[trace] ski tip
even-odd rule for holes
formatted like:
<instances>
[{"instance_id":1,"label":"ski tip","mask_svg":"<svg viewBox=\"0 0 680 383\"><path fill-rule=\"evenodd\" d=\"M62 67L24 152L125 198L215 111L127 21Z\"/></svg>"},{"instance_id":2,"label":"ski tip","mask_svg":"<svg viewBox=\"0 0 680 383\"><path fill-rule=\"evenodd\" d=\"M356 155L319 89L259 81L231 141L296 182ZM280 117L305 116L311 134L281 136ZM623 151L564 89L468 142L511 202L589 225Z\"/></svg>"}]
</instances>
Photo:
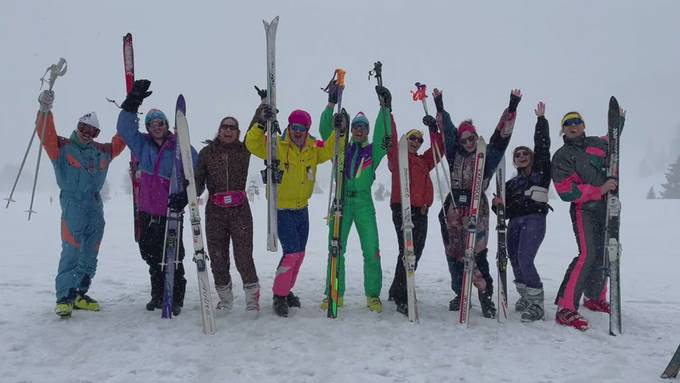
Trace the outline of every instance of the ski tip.
<instances>
[{"instance_id":1,"label":"ski tip","mask_svg":"<svg viewBox=\"0 0 680 383\"><path fill-rule=\"evenodd\" d=\"M268 22L265 20L263 20L263 25L264 23L265 28L270 29L268 28L274 27L278 24L279 18L279 16L275 16L270 22Z\"/></svg>"},{"instance_id":2,"label":"ski tip","mask_svg":"<svg viewBox=\"0 0 680 383\"><path fill-rule=\"evenodd\" d=\"M132 34L129 32L124 35L124 40L131 40L132 38Z\"/></svg>"},{"instance_id":3,"label":"ski tip","mask_svg":"<svg viewBox=\"0 0 680 383\"><path fill-rule=\"evenodd\" d=\"M181 94L179 94L176 104L176 109L177 111L181 111L184 114L186 114L186 104L184 96Z\"/></svg>"},{"instance_id":4,"label":"ski tip","mask_svg":"<svg viewBox=\"0 0 680 383\"><path fill-rule=\"evenodd\" d=\"M613 96L611 96L609 102L609 107L610 109L614 108L618 110L619 109L619 105L617 99Z\"/></svg>"}]
</instances>

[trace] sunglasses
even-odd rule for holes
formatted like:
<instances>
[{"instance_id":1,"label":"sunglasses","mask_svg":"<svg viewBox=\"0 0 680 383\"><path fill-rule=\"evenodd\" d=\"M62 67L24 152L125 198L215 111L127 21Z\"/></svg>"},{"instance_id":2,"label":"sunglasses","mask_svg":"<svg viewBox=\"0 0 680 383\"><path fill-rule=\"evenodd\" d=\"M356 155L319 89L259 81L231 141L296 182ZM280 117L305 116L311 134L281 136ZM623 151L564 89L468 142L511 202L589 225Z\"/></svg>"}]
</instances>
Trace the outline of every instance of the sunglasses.
<instances>
[{"instance_id":1,"label":"sunglasses","mask_svg":"<svg viewBox=\"0 0 680 383\"><path fill-rule=\"evenodd\" d=\"M238 130L238 126L237 126L233 124L224 124L220 126L220 129L233 130Z\"/></svg>"},{"instance_id":2,"label":"sunglasses","mask_svg":"<svg viewBox=\"0 0 680 383\"><path fill-rule=\"evenodd\" d=\"M514 158L525 157L529 156L529 152L524 150L521 150L514 153Z\"/></svg>"},{"instance_id":3,"label":"sunglasses","mask_svg":"<svg viewBox=\"0 0 680 383\"><path fill-rule=\"evenodd\" d=\"M563 126L577 126L583 124L583 120L576 118L574 119L570 119L564 122Z\"/></svg>"},{"instance_id":4,"label":"sunglasses","mask_svg":"<svg viewBox=\"0 0 680 383\"><path fill-rule=\"evenodd\" d=\"M160 128L166 126L165 121L161 120L153 120L146 126L154 128Z\"/></svg>"},{"instance_id":5,"label":"sunglasses","mask_svg":"<svg viewBox=\"0 0 680 383\"><path fill-rule=\"evenodd\" d=\"M417 142L421 144L425 141L424 140L422 137L418 137L418 136L413 135L408 138L411 141Z\"/></svg>"},{"instance_id":6,"label":"sunglasses","mask_svg":"<svg viewBox=\"0 0 680 383\"><path fill-rule=\"evenodd\" d=\"M290 130L291 130L294 132L298 132L303 133L307 132L308 128L306 126L297 124L293 124L290 126Z\"/></svg>"},{"instance_id":7,"label":"sunglasses","mask_svg":"<svg viewBox=\"0 0 680 383\"><path fill-rule=\"evenodd\" d=\"M364 131L368 130L368 126L362 123L355 123L357 124L353 124L351 127L352 130L364 130Z\"/></svg>"},{"instance_id":8,"label":"sunglasses","mask_svg":"<svg viewBox=\"0 0 680 383\"><path fill-rule=\"evenodd\" d=\"M77 127L80 133L84 136L91 138L96 138L98 135L100 131L96 128L86 124L80 123Z\"/></svg>"},{"instance_id":9,"label":"sunglasses","mask_svg":"<svg viewBox=\"0 0 680 383\"><path fill-rule=\"evenodd\" d=\"M477 138L474 134L469 136L466 138L462 138L461 136L460 140L462 144L469 143L474 143L477 139Z\"/></svg>"}]
</instances>

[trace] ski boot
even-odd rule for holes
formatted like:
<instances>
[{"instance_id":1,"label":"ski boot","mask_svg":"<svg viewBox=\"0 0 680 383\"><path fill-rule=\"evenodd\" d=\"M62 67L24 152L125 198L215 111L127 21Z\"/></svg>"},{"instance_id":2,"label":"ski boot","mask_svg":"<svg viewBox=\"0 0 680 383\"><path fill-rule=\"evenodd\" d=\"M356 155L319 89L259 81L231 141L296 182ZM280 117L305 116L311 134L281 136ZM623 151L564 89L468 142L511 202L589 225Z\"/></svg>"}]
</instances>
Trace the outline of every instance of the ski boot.
<instances>
[{"instance_id":1,"label":"ski boot","mask_svg":"<svg viewBox=\"0 0 680 383\"><path fill-rule=\"evenodd\" d=\"M565 308L560 308L556 314L555 320L558 324L575 328L579 330L584 331L589 328L589 324L587 320L580 315L577 311Z\"/></svg>"},{"instance_id":2,"label":"ski boot","mask_svg":"<svg viewBox=\"0 0 680 383\"><path fill-rule=\"evenodd\" d=\"M216 308L218 310L228 311L232 308L234 296L233 295L231 281L228 285L223 285L215 286L216 291L219 298L219 302L217 303Z\"/></svg>"},{"instance_id":3,"label":"ski boot","mask_svg":"<svg viewBox=\"0 0 680 383\"><path fill-rule=\"evenodd\" d=\"M367 297L367 306L369 310L370 311L378 313L381 313L383 310L382 304L379 297Z\"/></svg>"},{"instance_id":4,"label":"ski boot","mask_svg":"<svg viewBox=\"0 0 680 383\"><path fill-rule=\"evenodd\" d=\"M98 302L87 295L83 293L78 293L73 304L73 308L79 310L96 311L100 311L100 306Z\"/></svg>"},{"instance_id":5,"label":"ski boot","mask_svg":"<svg viewBox=\"0 0 680 383\"><path fill-rule=\"evenodd\" d=\"M162 309L162 298L160 297L152 297L150 301L146 304L146 310L149 311L153 311L156 309Z\"/></svg>"},{"instance_id":6,"label":"ski boot","mask_svg":"<svg viewBox=\"0 0 680 383\"><path fill-rule=\"evenodd\" d=\"M288 308L289 306L287 301L287 297L285 297L274 295L273 298L273 307L274 311L278 316L283 317L288 317Z\"/></svg>"},{"instance_id":7,"label":"ski boot","mask_svg":"<svg viewBox=\"0 0 680 383\"><path fill-rule=\"evenodd\" d=\"M491 292L479 292L478 294L482 311L483 316L486 318L495 318L496 314L496 309L493 300Z\"/></svg>"},{"instance_id":8,"label":"ski boot","mask_svg":"<svg viewBox=\"0 0 680 383\"><path fill-rule=\"evenodd\" d=\"M528 303L529 301L529 306L522 312L521 317L521 322L531 322L541 320L543 320L544 316L544 308L543 304L544 298L544 292L542 288L531 288L527 287L526 292L526 299Z\"/></svg>"},{"instance_id":9,"label":"ski boot","mask_svg":"<svg viewBox=\"0 0 680 383\"><path fill-rule=\"evenodd\" d=\"M461 300L460 296L455 296L449 303L449 311L459 311L460 309L460 300Z\"/></svg>"},{"instance_id":10,"label":"ski boot","mask_svg":"<svg viewBox=\"0 0 680 383\"><path fill-rule=\"evenodd\" d=\"M586 299L585 298L583 305L585 307L592 311L606 313L610 313L610 305L606 300Z\"/></svg>"},{"instance_id":11,"label":"ski boot","mask_svg":"<svg viewBox=\"0 0 680 383\"><path fill-rule=\"evenodd\" d=\"M259 316L260 307L259 303L260 291L259 283L255 282L256 283L245 284L244 288L246 303L246 311L253 319Z\"/></svg>"},{"instance_id":12,"label":"ski boot","mask_svg":"<svg viewBox=\"0 0 680 383\"><path fill-rule=\"evenodd\" d=\"M292 291L290 292L289 292L286 298L287 303L289 308L290 307L295 307L300 308L301 306L300 300L298 296L294 295Z\"/></svg>"},{"instance_id":13,"label":"ski boot","mask_svg":"<svg viewBox=\"0 0 680 383\"><path fill-rule=\"evenodd\" d=\"M320 308L325 311L328 309L329 300L328 297L325 297L322 301ZM344 298L341 296L338 297L337 307L343 307L344 305Z\"/></svg>"},{"instance_id":14,"label":"ski boot","mask_svg":"<svg viewBox=\"0 0 680 383\"><path fill-rule=\"evenodd\" d=\"M172 315L175 316L179 316L182 310L182 303L173 303L172 310Z\"/></svg>"},{"instance_id":15,"label":"ski boot","mask_svg":"<svg viewBox=\"0 0 680 383\"><path fill-rule=\"evenodd\" d=\"M408 304L406 303L396 303L396 311L406 316L408 316Z\"/></svg>"},{"instance_id":16,"label":"ski boot","mask_svg":"<svg viewBox=\"0 0 680 383\"><path fill-rule=\"evenodd\" d=\"M69 299L60 299L57 303L55 308L55 312L59 317L64 319L69 318L70 318L73 310L73 302Z\"/></svg>"},{"instance_id":17,"label":"ski boot","mask_svg":"<svg viewBox=\"0 0 680 383\"><path fill-rule=\"evenodd\" d=\"M524 283L515 282L516 287L517 291L520 295L520 298L516 301L515 306L515 312L524 312L528 308L530 304L527 298L527 287Z\"/></svg>"}]
</instances>

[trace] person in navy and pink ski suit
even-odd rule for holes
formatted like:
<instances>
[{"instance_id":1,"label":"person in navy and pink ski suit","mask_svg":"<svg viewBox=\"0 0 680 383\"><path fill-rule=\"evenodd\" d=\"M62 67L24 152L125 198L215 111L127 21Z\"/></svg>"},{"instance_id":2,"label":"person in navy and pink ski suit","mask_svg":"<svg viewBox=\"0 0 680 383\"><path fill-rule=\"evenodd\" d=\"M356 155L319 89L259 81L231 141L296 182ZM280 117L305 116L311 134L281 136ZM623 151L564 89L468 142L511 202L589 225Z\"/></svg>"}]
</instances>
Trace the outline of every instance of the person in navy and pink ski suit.
<instances>
[{"instance_id":1,"label":"person in navy and pink ski suit","mask_svg":"<svg viewBox=\"0 0 680 383\"><path fill-rule=\"evenodd\" d=\"M556 321L560 325L570 326L583 331L589 327L588 321L579 314L578 309L582 294L585 295L584 306L592 311L609 313L609 304L606 300L606 278L603 271L606 205L606 193L618 187L616 179L607 179L605 165L608 149L607 137L585 136L585 122L578 112L568 112L561 121L564 144L553 156L551 173L555 188L561 199L570 203L570 215L580 254L573 259L567 270L556 299L557 308ZM626 113L621 108L621 130Z\"/></svg>"}]
</instances>

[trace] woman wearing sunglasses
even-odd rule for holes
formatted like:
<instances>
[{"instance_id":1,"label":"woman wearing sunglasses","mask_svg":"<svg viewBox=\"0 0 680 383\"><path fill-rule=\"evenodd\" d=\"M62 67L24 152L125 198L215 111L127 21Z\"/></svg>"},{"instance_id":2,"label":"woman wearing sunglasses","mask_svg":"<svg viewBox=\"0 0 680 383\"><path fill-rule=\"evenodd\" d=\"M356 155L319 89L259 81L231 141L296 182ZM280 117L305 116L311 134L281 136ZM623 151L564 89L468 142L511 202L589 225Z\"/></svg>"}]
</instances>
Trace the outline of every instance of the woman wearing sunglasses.
<instances>
[{"instance_id":1,"label":"woman wearing sunglasses","mask_svg":"<svg viewBox=\"0 0 680 383\"><path fill-rule=\"evenodd\" d=\"M456 128L451 121L450 115L442 107L437 116L443 123L447 159L450 171L451 193L446 199L443 208L439 214L439 218L443 240L452 281L451 286L456 296L449 302L449 309L457 312L460 308L460 297L464 265L463 258L467 233L466 223L469 219L469 211L473 178L476 148L478 136L477 131L471 120L465 120ZM475 251L475 269L472 281L478 290L478 295L484 317L493 318L496 314L496 309L492 299L493 291L493 280L490 274L487 256L488 251L487 247L489 223L489 208L486 196L482 193L482 199L478 215ZM511 92L509 106L504 111L487 145L485 166L483 176L483 185L487 186L508 146L514 125L517 107L521 99L521 91L516 89Z\"/></svg>"},{"instance_id":2,"label":"woman wearing sunglasses","mask_svg":"<svg viewBox=\"0 0 680 383\"><path fill-rule=\"evenodd\" d=\"M342 306L345 289L345 254L346 244L352 225L355 225L360 241L363 258L364 280L364 291L367 301L367 306L370 311L380 313L383 309L380 295L382 284L382 275L377 224L371 190L375 177L375 172L386 153L390 142L389 127L391 119L391 95L387 88L380 86L375 87L379 100L380 106L372 136L372 143L367 140L370 130L369 120L361 111L350 121L350 139L345 150L344 159L343 215L340 231L341 249L337 264L339 300L338 305ZM329 94L329 102L321 117L321 137L329 136L334 122L332 113L337 99L331 90ZM325 297L321 305L322 309L327 309L328 301ZM326 286L330 277L328 272ZM329 234L333 233L332 225ZM344 125L347 119L343 118Z\"/></svg>"},{"instance_id":3,"label":"woman wearing sunglasses","mask_svg":"<svg viewBox=\"0 0 680 383\"><path fill-rule=\"evenodd\" d=\"M54 97L53 91L45 90L39 96L40 110L38 114L36 126L45 128L37 130L39 137L53 166L60 191L60 203L62 210L61 230L62 248L57 276L55 280L56 296L57 301L55 311L60 317L70 317L73 309L100 311L99 303L87 295L91 282L95 275L99 246L103 236L105 222L103 212L103 204L100 193L106 178L110 162L125 149L125 144L118 135L114 135L110 143L102 144L94 141L101 129L95 112L88 113L80 118L76 128L68 139L57 135L51 110Z\"/></svg>"},{"instance_id":4,"label":"woman wearing sunglasses","mask_svg":"<svg viewBox=\"0 0 680 383\"><path fill-rule=\"evenodd\" d=\"M508 219L507 238L508 257L512 266L516 288L521 298L515 303L515 310L521 313L521 320L527 322L541 320L544 316L544 294L542 282L534 263L535 256L544 238L546 229L546 216L550 208L548 204L548 189L551 180L550 167L550 141L548 120L544 117L545 106L541 101L535 110L537 118L534 136L534 150L522 145L513 150L513 164L518 172L516 176L506 182L505 203L505 211ZM495 196L493 203L495 209L503 203L501 197Z\"/></svg>"},{"instance_id":5,"label":"woman wearing sunglasses","mask_svg":"<svg viewBox=\"0 0 680 383\"><path fill-rule=\"evenodd\" d=\"M318 165L331 159L334 153L335 143L335 133L330 134L326 141L318 141L308 133L312 123L311 115L303 110L295 110L288 116L288 125L277 143L277 150L279 162L279 169L282 173L282 179L278 189L277 212L277 226L283 254L278 266L273 286L273 309L278 316L288 317L289 307L300 307L300 299L292 292L304 257L309 231L308 201L313 192ZM267 137L265 133L266 121L274 119L274 114L269 105L263 104L257 109L255 120L246 134L245 143L249 151L257 157L265 159L267 152Z\"/></svg>"},{"instance_id":6,"label":"woman wearing sunglasses","mask_svg":"<svg viewBox=\"0 0 680 383\"><path fill-rule=\"evenodd\" d=\"M586 136L584 120L578 112L569 112L563 118L561 123L564 142L563 146L555 152L552 161L552 178L556 189L561 199L570 203L570 214L580 254L573 259L567 270L556 299L558 310L556 316L556 323L585 331L589 326L588 321L579 314L578 309L582 294L585 295L584 306L592 311L609 313L609 304L606 300L606 278L602 270L604 255L604 235L606 212L606 193L617 188L616 180L607 178L605 167L608 145L606 137ZM626 112L620 109L622 128Z\"/></svg>"},{"instance_id":7,"label":"woman wearing sunglasses","mask_svg":"<svg viewBox=\"0 0 680 383\"><path fill-rule=\"evenodd\" d=\"M229 270L230 266L229 248L232 241L234 262L242 280L245 295L246 311L254 317L258 315L260 307L259 302L260 289L253 257L253 220L245 190L247 181L249 164L251 155L243 142L239 140L240 130L238 121L233 117L226 117L221 120L215 139L206 141L207 145L199 153L195 178L198 196L202 194L207 186L209 195L205 207L207 244L215 286L219 299L216 309L227 311L232 308L233 300L232 282Z\"/></svg>"},{"instance_id":8,"label":"woman wearing sunglasses","mask_svg":"<svg viewBox=\"0 0 680 383\"><path fill-rule=\"evenodd\" d=\"M417 154L424 141L422 131L415 129L410 130L405 134L408 141L408 157L410 200L411 206L411 218L413 225L414 252L416 259L416 268L424 248L428 226L428 211L433 202L433 184L429 173L436 165L440 159L433 155L433 145L437 145L439 153L443 154L444 148L442 139L436 120L433 116L428 115L423 118L423 124L428 127L430 133L431 145L423 154ZM390 300L394 300L398 312L408 316L406 281L406 274L402 259L404 250L402 208L399 169L399 151L396 124L392 121L391 147L388 153L388 167L392 174L392 189L390 205L392 212L392 218L398 239L399 255L397 259L394 277L389 290ZM441 101L441 93L438 89L434 89L435 105Z\"/></svg>"}]
</instances>

